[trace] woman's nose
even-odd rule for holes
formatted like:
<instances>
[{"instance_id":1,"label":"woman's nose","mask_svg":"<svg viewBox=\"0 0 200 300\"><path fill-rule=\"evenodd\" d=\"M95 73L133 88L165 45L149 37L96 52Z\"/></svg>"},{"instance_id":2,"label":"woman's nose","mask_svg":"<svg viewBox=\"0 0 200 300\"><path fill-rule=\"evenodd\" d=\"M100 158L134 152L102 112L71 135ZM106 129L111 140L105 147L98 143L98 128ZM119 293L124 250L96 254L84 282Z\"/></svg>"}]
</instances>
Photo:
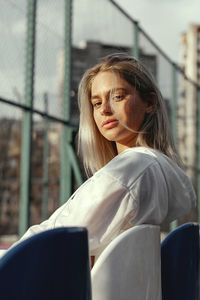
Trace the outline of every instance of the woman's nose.
<instances>
[{"instance_id":1,"label":"woman's nose","mask_svg":"<svg viewBox=\"0 0 200 300\"><path fill-rule=\"evenodd\" d=\"M103 103L102 102L101 111L102 116L103 115L107 115L112 113L112 110L109 102L107 101Z\"/></svg>"}]
</instances>

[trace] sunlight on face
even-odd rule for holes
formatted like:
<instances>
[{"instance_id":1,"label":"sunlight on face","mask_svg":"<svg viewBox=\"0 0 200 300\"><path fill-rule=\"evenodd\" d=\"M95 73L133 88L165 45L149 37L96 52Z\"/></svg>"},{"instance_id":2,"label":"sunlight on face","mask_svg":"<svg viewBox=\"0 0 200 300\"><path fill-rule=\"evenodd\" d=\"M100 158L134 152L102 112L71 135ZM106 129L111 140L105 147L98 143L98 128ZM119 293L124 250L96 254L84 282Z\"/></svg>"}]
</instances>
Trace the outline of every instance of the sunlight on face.
<instances>
[{"instance_id":1,"label":"sunlight on face","mask_svg":"<svg viewBox=\"0 0 200 300\"><path fill-rule=\"evenodd\" d=\"M97 74L93 81L91 91L91 100L93 108L93 114L95 122L101 134L110 141L115 141L118 148L120 144L127 148L135 146L136 137L143 123L148 104L142 100L136 89L118 75L117 75L110 71L102 72Z\"/></svg>"}]
</instances>

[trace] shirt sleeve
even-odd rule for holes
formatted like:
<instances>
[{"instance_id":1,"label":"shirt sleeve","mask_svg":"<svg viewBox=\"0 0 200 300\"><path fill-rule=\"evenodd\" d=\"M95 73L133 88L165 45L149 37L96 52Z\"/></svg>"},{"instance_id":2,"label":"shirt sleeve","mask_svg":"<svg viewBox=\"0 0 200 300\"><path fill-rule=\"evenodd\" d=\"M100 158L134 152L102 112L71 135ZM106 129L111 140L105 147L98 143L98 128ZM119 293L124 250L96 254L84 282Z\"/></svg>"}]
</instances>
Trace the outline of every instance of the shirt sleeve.
<instances>
[{"instance_id":1,"label":"shirt sleeve","mask_svg":"<svg viewBox=\"0 0 200 300\"><path fill-rule=\"evenodd\" d=\"M158 164L153 164L143 172L143 174L137 178L133 185L131 189L132 196L137 204L137 210L136 214L132 220L132 226L144 224L161 225L165 219L168 213L168 208L169 202L168 204L169 193L165 178L161 170L158 166Z\"/></svg>"},{"instance_id":2,"label":"shirt sleeve","mask_svg":"<svg viewBox=\"0 0 200 300\"><path fill-rule=\"evenodd\" d=\"M0 258L8 251L6 249L0 249Z\"/></svg>"},{"instance_id":3,"label":"shirt sleeve","mask_svg":"<svg viewBox=\"0 0 200 300\"><path fill-rule=\"evenodd\" d=\"M196 197L191 182L181 169L177 167L170 167L166 165L164 170L158 163L154 163L143 172L134 183L130 190L132 197L136 203L137 207L137 211L132 221L132 226L136 225L145 224L160 225L164 222L169 223L180 217L188 214L195 205Z\"/></svg>"},{"instance_id":4,"label":"shirt sleeve","mask_svg":"<svg viewBox=\"0 0 200 300\"><path fill-rule=\"evenodd\" d=\"M127 221L136 209L135 204L130 195L129 190L118 181L107 173L98 172L91 179L78 189L74 196L71 197L64 205L57 209L49 219L38 225L31 226L20 240L16 243L14 245L31 236L46 230L59 227L76 226L86 227L88 229L89 241L90 255L96 255L99 251L100 248L104 248L112 239L118 235L127 219Z\"/></svg>"},{"instance_id":5,"label":"shirt sleeve","mask_svg":"<svg viewBox=\"0 0 200 300\"><path fill-rule=\"evenodd\" d=\"M129 192L129 190L118 181L109 174L101 171L94 176L90 182L82 188L70 202L66 210L64 207L60 212L55 222L55 226L83 226L88 229L89 237L90 254L95 255L98 253L100 248L104 248L112 239L118 235L124 225L134 213L136 210L136 205Z\"/></svg>"}]
</instances>

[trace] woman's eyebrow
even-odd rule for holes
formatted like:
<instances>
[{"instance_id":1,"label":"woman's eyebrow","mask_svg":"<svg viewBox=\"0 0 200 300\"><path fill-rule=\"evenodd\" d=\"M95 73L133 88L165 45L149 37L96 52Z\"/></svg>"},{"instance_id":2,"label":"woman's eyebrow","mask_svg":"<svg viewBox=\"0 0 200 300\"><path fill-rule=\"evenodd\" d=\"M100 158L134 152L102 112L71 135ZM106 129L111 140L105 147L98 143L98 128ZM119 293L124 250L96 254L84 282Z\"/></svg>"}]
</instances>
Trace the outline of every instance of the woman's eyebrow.
<instances>
[{"instance_id":1,"label":"woman's eyebrow","mask_svg":"<svg viewBox=\"0 0 200 300\"><path fill-rule=\"evenodd\" d=\"M93 95L92 97L91 95L91 100L99 99L101 97L98 95Z\"/></svg>"},{"instance_id":2,"label":"woman's eyebrow","mask_svg":"<svg viewBox=\"0 0 200 300\"><path fill-rule=\"evenodd\" d=\"M112 87L111 92L115 92L120 90L124 90L122 91L126 92L128 91L128 89L121 87L117 87L119 88L113 88Z\"/></svg>"},{"instance_id":3,"label":"woman's eyebrow","mask_svg":"<svg viewBox=\"0 0 200 300\"><path fill-rule=\"evenodd\" d=\"M122 91L126 92L130 91L128 89L121 87L116 87L118 88L113 88L107 91L106 94L108 94L122 90ZM97 94L92 96L91 97L91 101L94 100L98 99L101 97Z\"/></svg>"}]
</instances>

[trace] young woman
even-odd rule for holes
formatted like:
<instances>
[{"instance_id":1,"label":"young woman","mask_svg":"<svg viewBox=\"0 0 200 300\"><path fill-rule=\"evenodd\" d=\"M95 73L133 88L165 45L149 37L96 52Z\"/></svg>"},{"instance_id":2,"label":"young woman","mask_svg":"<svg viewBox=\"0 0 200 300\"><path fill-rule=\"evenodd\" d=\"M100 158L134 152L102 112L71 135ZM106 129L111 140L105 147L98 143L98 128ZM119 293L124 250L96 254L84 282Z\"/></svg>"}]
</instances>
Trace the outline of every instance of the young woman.
<instances>
[{"instance_id":1,"label":"young woman","mask_svg":"<svg viewBox=\"0 0 200 300\"><path fill-rule=\"evenodd\" d=\"M114 54L105 58L97 65L87 71L82 78L79 89L80 118L79 139L79 152L82 157L85 168L88 174L92 175L71 197L65 204L61 207L46 221L38 225L32 226L25 234L22 239L45 230L62 226L84 226L88 228L89 236L90 255L97 257L110 242L114 238L122 232L131 227L140 224L156 224L160 225L164 222L170 222L188 213L195 204L195 195L190 181L178 165L178 158L172 141L163 99L151 76L141 63L126 54Z\"/></svg>"}]
</instances>

